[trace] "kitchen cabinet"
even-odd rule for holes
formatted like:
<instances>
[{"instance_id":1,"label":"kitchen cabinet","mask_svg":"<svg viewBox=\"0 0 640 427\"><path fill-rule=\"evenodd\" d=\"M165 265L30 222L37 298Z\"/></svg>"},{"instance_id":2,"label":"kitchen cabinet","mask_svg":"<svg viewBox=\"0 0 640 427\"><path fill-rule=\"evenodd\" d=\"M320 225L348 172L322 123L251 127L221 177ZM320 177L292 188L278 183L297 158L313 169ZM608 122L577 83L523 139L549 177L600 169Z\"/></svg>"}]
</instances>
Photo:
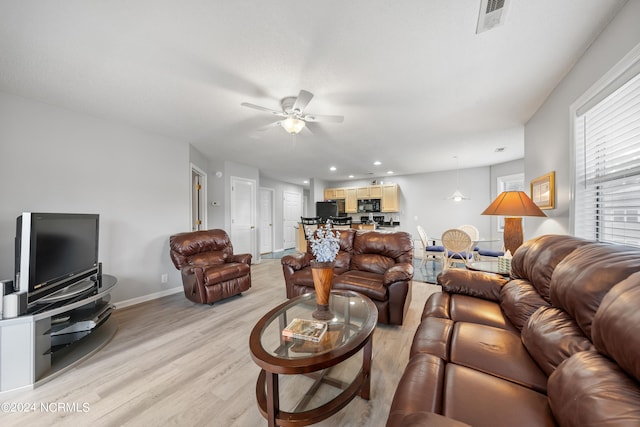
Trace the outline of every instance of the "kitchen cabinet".
<instances>
[{"instance_id":1,"label":"kitchen cabinet","mask_svg":"<svg viewBox=\"0 0 640 427\"><path fill-rule=\"evenodd\" d=\"M324 190L324 201L328 200L345 199L346 195L345 188L327 188L325 189Z\"/></svg>"},{"instance_id":2,"label":"kitchen cabinet","mask_svg":"<svg viewBox=\"0 0 640 427\"><path fill-rule=\"evenodd\" d=\"M381 190L382 190L381 205L381 212L399 212L399 205L398 188L397 184L383 184Z\"/></svg>"},{"instance_id":3,"label":"kitchen cabinet","mask_svg":"<svg viewBox=\"0 0 640 427\"><path fill-rule=\"evenodd\" d=\"M346 196L345 201L345 213L349 214L350 213L357 213L357 188L346 188L345 191Z\"/></svg>"},{"instance_id":4,"label":"kitchen cabinet","mask_svg":"<svg viewBox=\"0 0 640 427\"><path fill-rule=\"evenodd\" d=\"M324 189L324 200L345 200L345 213L350 214L357 213L358 209L358 200L373 199L381 199L381 212L399 212L399 189L397 184L384 184L382 185L374 185L366 187L332 188L328 188Z\"/></svg>"}]
</instances>

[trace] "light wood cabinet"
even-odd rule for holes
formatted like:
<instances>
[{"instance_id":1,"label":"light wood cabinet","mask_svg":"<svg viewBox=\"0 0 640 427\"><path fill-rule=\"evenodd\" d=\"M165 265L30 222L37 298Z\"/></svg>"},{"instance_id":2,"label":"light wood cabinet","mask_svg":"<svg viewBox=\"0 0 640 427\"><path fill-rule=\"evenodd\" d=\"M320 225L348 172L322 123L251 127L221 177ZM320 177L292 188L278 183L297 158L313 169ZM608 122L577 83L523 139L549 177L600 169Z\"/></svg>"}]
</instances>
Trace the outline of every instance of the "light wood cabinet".
<instances>
[{"instance_id":1,"label":"light wood cabinet","mask_svg":"<svg viewBox=\"0 0 640 427\"><path fill-rule=\"evenodd\" d=\"M324 191L324 200L331 200L335 199L335 189L331 188L325 188Z\"/></svg>"},{"instance_id":2,"label":"light wood cabinet","mask_svg":"<svg viewBox=\"0 0 640 427\"><path fill-rule=\"evenodd\" d=\"M357 213L357 188L346 188L345 191L346 195L345 202L345 213Z\"/></svg>"},{"instance_id":3,"label":"light wood cabinet","mask_svg":"<svg viewBox=\"0 0 640 427\"><path fill-rule=\"evenodd\" d=\"M324 200L328 200L345 199L346 197L346 189L344 188L328 188L324 189Z\"/></svg>"},{"instance_id":4,"label":"light wood cabinet","mask_svg":"<svg viewBox=\"0 0 640 427\"><path fill-rule=\"evenodd\" d=\"M356 189L357 193L357 199L369 199L370 197L370 188L368 187L359 187Z\"/></svg>"},{"instance_id":5,"label":"light wood cabinet","mask_svg":"<svg viewBox=\"0 0 640 427\"><path fill-rule=\"evenodd\" d=\"M399 212L399 190L397 184L385 184L381 185L374 185L366 187L332 188L328 188L324 189L324 199L327 200L345 199L345 213L352 214L357 212L357 205L358 200L367 199L381 199L381 212Z\"/></svg>"},{"instance_id":6,"label":"light wood cabinet","mask_svg":"<svg viewBox=\"0 0 640 427\"><path fill-rule=\"evenodd\" d=\"M399 212L399 205L398 188L397 184L382 184L381 211L384 212Z\"/></svg>"}]
</instances>

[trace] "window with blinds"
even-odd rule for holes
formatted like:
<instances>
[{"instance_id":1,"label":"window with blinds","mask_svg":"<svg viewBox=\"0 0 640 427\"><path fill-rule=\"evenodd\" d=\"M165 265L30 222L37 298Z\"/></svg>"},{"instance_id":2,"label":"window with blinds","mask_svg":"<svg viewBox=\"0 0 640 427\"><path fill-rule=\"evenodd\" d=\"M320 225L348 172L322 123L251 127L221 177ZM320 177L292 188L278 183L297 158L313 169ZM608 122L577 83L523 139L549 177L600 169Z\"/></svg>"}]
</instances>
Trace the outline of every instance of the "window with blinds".
<instances>
[{"instance_id":1,"label":"window with blinds","mask_svg":"<svg viewBox=\"0 0 640 427\"><path fill-rule=\"evenodd\" d=\"M635 71L636 75L609 93L598 96L587 105L577 111L574 123L575 155L574 232L578 236L596 240L640 247L640 74Z\"/></svg>"}]
</instances>

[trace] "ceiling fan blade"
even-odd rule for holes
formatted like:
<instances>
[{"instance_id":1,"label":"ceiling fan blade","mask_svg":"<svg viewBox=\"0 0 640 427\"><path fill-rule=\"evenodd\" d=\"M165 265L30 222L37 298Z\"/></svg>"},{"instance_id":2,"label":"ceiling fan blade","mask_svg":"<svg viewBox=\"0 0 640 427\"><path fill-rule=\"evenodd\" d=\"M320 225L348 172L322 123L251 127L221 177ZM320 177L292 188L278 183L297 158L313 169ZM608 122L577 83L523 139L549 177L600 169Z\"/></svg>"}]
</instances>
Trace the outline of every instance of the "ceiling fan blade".
<instances>
[{"instance_id":1,"label":"ceiling fan blade","mask_svg":"<svg viewBox=\"0 0 640 427\"><path fill-rule=\"evenodd\" d=\"M328 122L341 123L345 120L343 116L333 115L322 115L308 114L303 116L303 120L310 122Z\"/></svg>"},{"instance_id":2,"label":"ceiling fan blade","mask_svg":"<svg viewBox=\"0 0 640 427\"><path fill-rule=\"evenodd\" d=\"M274 115L282 116L284 117L285 116L283 112L279 111L277 111L264 107L249 103L244 102L240 104L242 106L255 109L262 111L268 112Z\"/></svg>"},{"instance_id":3,"label":"ceiling fan blade","mask_svg":"<svg viewBox=\"0 0 640 427\"><path fill-rule=\"evenodd\" d=\"M295 111L303 112L306 107L314 96L312 93L305 90L300 90L292 109Z\"/></svg>"}]
</instances>

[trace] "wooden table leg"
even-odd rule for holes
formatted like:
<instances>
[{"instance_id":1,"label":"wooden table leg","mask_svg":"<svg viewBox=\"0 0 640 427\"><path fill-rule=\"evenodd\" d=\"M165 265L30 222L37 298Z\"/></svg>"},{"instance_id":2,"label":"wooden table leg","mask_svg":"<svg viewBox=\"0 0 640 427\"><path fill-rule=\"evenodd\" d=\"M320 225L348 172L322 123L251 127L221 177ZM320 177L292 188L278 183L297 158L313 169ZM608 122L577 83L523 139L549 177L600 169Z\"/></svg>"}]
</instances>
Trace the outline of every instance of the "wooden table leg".
<instances>
[{"instance_id":1,"label":"wooden table leg","mask_svg":"<svg viewBox=\"0 0 640 427\"><path fill-rule=\"evenodd\" d=\"M369 400L370 398L370 381L371 369L372 349L373 333L372 333L363 349L363 367L364 381L359 395L364 399Z\"/></svg>"},{"instance_id":2,"label":"wooden table leg","mask_svg":"<svg viewBox=\"0 0 640 427\"><path fill-rule=\"evenodd\" d=\"M278 375L267 371L266 374L267 403L267 419L269 427L276 427L276 418L279 411L279 398L278 379Z\"/></svg>"}]
</instances>

